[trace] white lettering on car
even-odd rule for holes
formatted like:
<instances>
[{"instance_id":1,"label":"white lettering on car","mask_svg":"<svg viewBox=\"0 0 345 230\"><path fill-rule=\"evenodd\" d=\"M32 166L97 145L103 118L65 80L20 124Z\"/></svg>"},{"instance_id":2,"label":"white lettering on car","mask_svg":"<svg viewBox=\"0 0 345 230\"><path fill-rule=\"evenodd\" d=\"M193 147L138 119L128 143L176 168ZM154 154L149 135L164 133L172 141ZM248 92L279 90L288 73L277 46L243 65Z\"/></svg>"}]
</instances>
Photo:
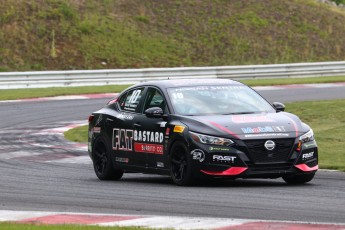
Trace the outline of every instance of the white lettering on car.
<instances>
[{"instance_id":1,"label":"white lettering on car","mask_svg":"<svg viewBox=\"0 0 345 230\"><path fill-rule=\"evenodd\" d=\"M133 130L120 129L114 128L113 131L113 135L112 146L113 150L125 150L132 151L133 141Z\"/></svg>"},{"instance_id":2,"label":"white lettering on car","mask_svg":"<svg viewBox=\"0 0 345 230\"><path fill-rule=\"evenodd\" d=\"M314 157L314 152L309 152L311 153L306 153L302 155L302 160L306 160Z\"/></svg>"},{"instance_id":3,"label":"white lettering on car","mask_svg":"<svg viewBox=\"0 0 345 230\"><path fill-rule=\"evenodd\" d=\"M213 155L213 161L218 161L225 162L234 163L236 158L238 157L232 156L227 156L217 155Z\"/></svg>"}]
</instances>

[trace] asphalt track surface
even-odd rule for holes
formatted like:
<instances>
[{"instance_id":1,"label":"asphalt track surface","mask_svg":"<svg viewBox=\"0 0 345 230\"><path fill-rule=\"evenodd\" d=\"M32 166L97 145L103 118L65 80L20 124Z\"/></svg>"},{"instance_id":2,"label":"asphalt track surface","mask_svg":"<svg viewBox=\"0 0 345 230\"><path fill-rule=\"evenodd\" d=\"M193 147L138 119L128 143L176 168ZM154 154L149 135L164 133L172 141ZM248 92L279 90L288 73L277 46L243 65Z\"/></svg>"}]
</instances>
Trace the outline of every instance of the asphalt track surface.
<instances>
[{"instance_id":1,"label":"asphalt track surface","mask_svg":"<svg viewBox=\"0 0 345 230\"><path fill-rule=\"evenodd\" d=\"M169 177L152 175L136 174L125 174L122 180L106 182L98 180L94 174L91 163L59 163L46 161L29 156L42 153L48 160L50 156L85 156L87 152L65 147L59 149L43 148L44 143L59 143L64 146L69 146L61 137L33 135L43 129L48 129L65 125L76 120L85 120L91 112L103 106L108 99L82 100L0 103L0 209L5 210L23 210L82 212L147 215L197 216L299 221L314 222L345 223L345 174L339 172L319 171L311 183L300 186L288 186L281 179L269 180L253 180L217 181L192 187L179 187L174 185ZM345 86L337 88L307 89L267 90L260 93L270 101L280 101L284 102L306 100L345 99ZM1 157L11 153L18 154L18 157Z\"/></svg>"}]
</instances>

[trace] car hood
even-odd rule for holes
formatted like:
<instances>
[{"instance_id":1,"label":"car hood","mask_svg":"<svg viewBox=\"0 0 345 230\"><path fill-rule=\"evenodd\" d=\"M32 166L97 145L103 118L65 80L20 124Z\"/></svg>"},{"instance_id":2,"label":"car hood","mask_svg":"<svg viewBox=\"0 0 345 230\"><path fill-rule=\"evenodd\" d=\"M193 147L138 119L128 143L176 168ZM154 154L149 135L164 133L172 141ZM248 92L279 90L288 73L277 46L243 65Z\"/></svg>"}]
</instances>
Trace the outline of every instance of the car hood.
<instances>
[{"instance_id":1,"label":"car hood","mask_svg":"<svg viewBox=\"0 0 345 230\"><path fill-rule=\"evenodd\" d=\"M245 114L237 115L223 115L201 116L183 116L181 120L189 129L191 131L212 135L227 137L231 136L231 137L239 139L252 139L281 138L294 138L308 131L311 128L300 121L298 117L292 114L284 112L280 112L278 113Z\"/></svg>"}]
</instances>

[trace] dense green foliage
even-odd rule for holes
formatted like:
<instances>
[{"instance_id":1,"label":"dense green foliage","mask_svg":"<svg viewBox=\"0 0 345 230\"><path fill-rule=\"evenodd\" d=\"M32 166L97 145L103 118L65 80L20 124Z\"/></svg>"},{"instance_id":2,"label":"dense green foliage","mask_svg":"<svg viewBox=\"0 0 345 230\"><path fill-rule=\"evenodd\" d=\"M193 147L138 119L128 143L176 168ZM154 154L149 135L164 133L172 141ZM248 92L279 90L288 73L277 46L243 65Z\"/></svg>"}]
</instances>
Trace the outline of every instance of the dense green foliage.
<instances>
[{"instance_id":1,"label":"dense green foliage","mask_svg":"<svg viewBox=\"0 0 345 230\"><path fill-rule=\"evenodd\" d=\"M123 68L222 65L300 62L340 60L345 60L345 13L337 8L311 0L239 0L235 1L213 0L198 1L166 0L98 0L2 0L0 6L0 71L11 71L71 69Z\"/></svg>"},{"instance_id":2,"label":"dense green foliage","mask_svg":"<svg viewBox=\"0 0 345 230\"><path fill-rule=\"evenodd\" d=\"M345 4L345 0L331 0L337 3L338 4Z\"/></svg>"}]
</instances>

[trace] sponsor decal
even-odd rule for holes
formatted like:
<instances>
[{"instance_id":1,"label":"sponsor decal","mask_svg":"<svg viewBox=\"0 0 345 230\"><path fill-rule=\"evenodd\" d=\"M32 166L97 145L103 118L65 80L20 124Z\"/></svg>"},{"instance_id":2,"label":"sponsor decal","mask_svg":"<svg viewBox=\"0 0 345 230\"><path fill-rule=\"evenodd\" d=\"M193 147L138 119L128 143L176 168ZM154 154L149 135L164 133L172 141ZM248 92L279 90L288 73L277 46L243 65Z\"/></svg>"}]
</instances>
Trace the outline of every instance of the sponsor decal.
<instances>
[{"instance_id":1,"label":"sponsor decal","mask_svg":"<svg viewBox=\"0 0 345 230\"><path fill-rule=\"evenodd\" d=\"M157 167L164 168L164 163L162 162L157 162Z\"/></svg>"},{"instance_id":2,"label":"sponsor decal","mask_svg":"<svg viewBox=\"0 0 345 230\"><path fill-rule=\"evenodd\" d=\"M134 118L134 116L130 114L121 113L117 115L116 118L123 120L133 120Z\"/></svg>"},{"instance_id":3,"label":"sponsor decal","mask_svg":"<svg viewBox=\"0 0 345 230\"><path fill-rule=\"evenodd\" d=\"M270 138L275 137L288 137L290 136L289 133L265 133L261 134L249 134L245 135L246 138L250 138L254 137L258 138L259 137L272 137Z\"/></svg>"},{"instance_id":4,"label":"sponsor decal","mask_svg":"<svg viewBox=\"0 0 345 230\"><path fill-rule=\"evenodd\" d=\"M314 157L314 150L313 152L309 152L309 153L302 154L302 160L307 160Z\"/></svg>"},{"instance_id":5,"label":"sponsor decal","mask_svg":"<svg viewBox=\"0 0 345 230\"><path fill-rule=\"evenodd\" d=\"M92 131L95 133L100 133L101 131L101 127L93 127Z\"/></svg>"},{"instance_id":6,"label":"sponsor decal","mask_svg":"<svg viewBox=\"0 0 345 230\"><path fill-rule=\"evenodd\" d=\"M250 127L242 128L240 129L244 132L242 133L248 134L265 133L283 132L285 132L286 131L284 126L266 126L262 127L258 126L260 127Z\"/></svg>"},{"instance_id":7,"label":"sponsor decal","mask_svg":"<svg viewBox=\"0 0 345 230\"><path fill-rule=\"evenodd\" d=\"M200 149L193 149L195 150L191 151L191 154L193 158L193 160L198 160L196 161L203 162L205 159L205 155L204 151L203 151Z\"/></svg>"},{"instance_id":8,"label":"sponsor decal","mask_svg":"<svg viewBox=\"0 0 345 230\"><path fill-rule=\"evenodd\" d=\"M162 128L166 127L167 122L161 122L160 125L161 129Z\"/></svg>"},{"instance_id":9,"label":"sponsor decal","mask_svg":"<svg viewBox=\"0 0 345 230\"><path fill-rule=\"evenodd\" d=\"M135 130L134 131L134 141L142 142L157 143L162 143L164 138L164 136L162 132L147 131Z\"/></svg>"},{"instance_id":10,"label":"sponsor decal","mask_svg":"<svg viewBox=\"0 0 345 230\"><path fill-rule=\"evenodd\" d=\"M227 156L217 155L213 155L213 161L219 162L223 162L234 163L234 162L237 157L233 156Z\"/></svg>"},{"instance_id":11,"label":"sponsor decal","mask_svg":"<svg viewBox=\"0 0 345 230\"><path fill-rule=\"evenodd\" d=\"M226 90L230 90L243 89L247 87L243 86L233 86L226 85L222 86L198 86L184 87L172 89L176 92L191 91L202 91L207 90L205 91L213 90L211 91ZM213 83L212 81L208 83ZM185 82L184 83L185 85Z\"/></svg>"},{"instance_id":12,"label":"sponsor decal","mask_svg":"<svg viewBox=\"0 0 345 230\"><path fill-rule=\"evenodd\" d=\"M154 144L138 143L134 143L134 146L135 152L142 152L146 153L159 154L159 155L163 154L163 145Z\"/></svg>"},{"instance_id":13,"label":"sponsor decal","mask_svg":"<svg viewBox=\"0 0 345 230\"><path fill-rule=\"evenodd\" d=\"M266 116L250 116L236 115L231 117L232 118L232 122L237 123L247 123L264 122L275 122L275 121L271 119Z\"/></svg>"},{"instance_id":14,"label":"sponsor decal","mask_svg":"<svg viewBox=\"0 0 345 230\"><path fill-rule=\"evenodd\" d=\"M100 133L101 131L101 127L95 127L91 128L91 129L88 133L88 135L89 139L92 139L95 133Z\"/></svg>"},{"instance_id":15,"label":"sponsor decal","mask_svg":"<svg viewBox=\"0 0 345 230\"><path fill-rule=\"evenodd\" d=\"M229 151L230 149L229 148L219 147L209 147L209 150L212 151Z\"/></svg>"},{"instance_id":16,"label":"sponsor decal","mask_svg":"<svg viewBox=\"0 0 345 230\"><path fill-rule=\"evenodd\" d=\"M133 141L133 130L120 129L114 128L113 131L113 139L112 144L113 150L121 150L132 151Z\"/></svg>"},{"instance_id":17,"label":"sponsor decal","mask_svg":"<svg viewBox=\"0 0 345 230\"><path fill-rule=\"evenodd\" d=\"M133 151L133 145L136 152L143 152L157 154L163 154L163 145L156 143L163 143L164 137L163 132L146 131L142 131L126 129L122 129L114 128L113 133L112 146L113 150Z\"/></svg>"},{"instance_id":18,"label":"sponsor decal","mask_svg":"<svg viewBox=\"0 0 345 230\"><path fill-rule=\"evenodd\" d=\"M180 126L178 125L174 127L173 132L178 133L182 133L184 131L185 127L184 126Z\"/></svg>"},{"instance_id":19,"label":"sponsor decal","mask_svg":"<svg viewBox=\"0 0 345 230\"><path fill-rule=\"evenodd\" d=\"M267 140L264 145L266 149L270 151L274 149L276 145L274 141L270 140Z\"/></svg>"},{"instance_id":20,"label":"sponsor decal","mask_svg":"<svg viewBox=\"0 0 345 230\"><path fill-rule=\"evenodd\" d=\"M316 147L316 143L315 142L313 143L304 143L303 146L307 147L305 148Z\"/></svg>"},{"instance_id":21,"label":"sponsor decal","mask_svg":"<svg viewBox=\"0 0 345 230\"><path fill-rule=\"evenodd\" d=\"M116 162L127 163L129 162L129 158L125 158L117 157L115 159Z\"/></svg>"}]
</instances>

